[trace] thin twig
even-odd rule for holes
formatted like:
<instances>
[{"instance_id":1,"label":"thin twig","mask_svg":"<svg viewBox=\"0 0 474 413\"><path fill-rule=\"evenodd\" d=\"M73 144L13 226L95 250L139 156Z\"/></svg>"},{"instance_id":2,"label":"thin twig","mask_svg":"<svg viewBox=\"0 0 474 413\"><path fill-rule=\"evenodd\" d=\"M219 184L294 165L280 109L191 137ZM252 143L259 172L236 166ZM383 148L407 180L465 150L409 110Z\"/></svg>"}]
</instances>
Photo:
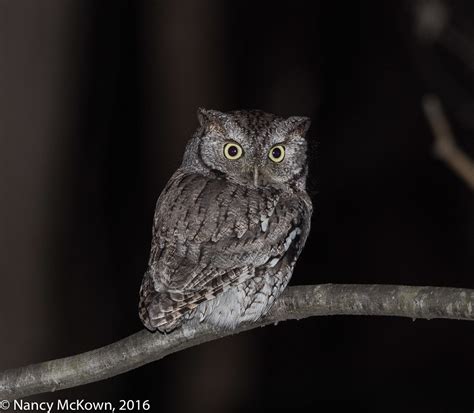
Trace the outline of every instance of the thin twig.
<instances>
[{"instance_id":1,"label":"thin twig","mask_svg":"<svg viewBox=\"0 0 474 413\"><path fill-rule=\"evenodd\" d=\"M104 347L77 355L5 371L0 374L0 399L11 399L78 386L109 378L162 358L168 355L202 343L255 328L287 320L326 315L361 315L394 316L425 319L440 318L468 320L474 320L474 290L453 288L380 285L343 285L323 284L325 285L289 287L276 302L271 311L265 318L256 322L242 325L232 331L218 331L204 324L196 328L185 326L167 335L152 333L144 330Z\"/></svg>"},{"instance_id":2,"label":"thin twig","mask_svg":"<svg viewBox=\"0 0 474 413\"><path fill-rule=\"evenodd\" d=\"M435 138L434 151L439 158L446 162L449 167L460 177L464 180L471 190L474 190L474 161L469 158L457 145L453 133L438 97L433 95L426 95L423 99L422 103L425 114L433 132Z\"/></svg>"}]
</instances>

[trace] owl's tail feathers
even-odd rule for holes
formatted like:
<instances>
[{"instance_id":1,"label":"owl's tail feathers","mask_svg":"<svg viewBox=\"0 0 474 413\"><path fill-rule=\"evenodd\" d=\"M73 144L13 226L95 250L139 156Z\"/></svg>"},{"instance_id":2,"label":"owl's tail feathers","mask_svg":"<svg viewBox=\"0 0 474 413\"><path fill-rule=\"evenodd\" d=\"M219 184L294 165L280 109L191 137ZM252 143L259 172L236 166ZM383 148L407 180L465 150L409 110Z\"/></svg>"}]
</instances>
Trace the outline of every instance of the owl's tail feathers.
<instances>
[{"instance_id":1,"label":"owl's tail feathers","mask_svg":"<svg viewBox=\"0 0 474 413\"><path fill-rule=\"evenodd\" d=\"M166 291L161 291L159 292L154 292L141 296L139 308L139 316L146 328L151 331L155 331L157 330L163 333L168 333L180 326L183 321L183 315L186 311L177 311L179 304L174 293Z\"/></svg>"},{"instance_id":2,"label":"owl's tail feathers","mask_svg":"<svg viewBox=\"0 0 474 413\"><path fill-rule=\"evenodd\" d=\"M146 273L140 291L139 316L142 322L147 329L151 331L159 331L163 333L168 333L180 326L183 321L183 316L196 307L196 304L186 303L187 295L179 291L165 290L157 291L154 286L151 277Z\"/></svg>"},{"instance_id":3,"label":"owl's tail feathers","mask_svg":"<svg viewBox=\"0 0 474 413\"><path fill-rule=\"evenodd\" d=\"M139 317L146 328L151 331L169 332L179 326L180 324L178 319L167 322L166 315L176 304L171 299L170 295L166 292L156 291L150 276L147 272L143 280L140 291L139 312Z\"/></svg>"}]
</instances>

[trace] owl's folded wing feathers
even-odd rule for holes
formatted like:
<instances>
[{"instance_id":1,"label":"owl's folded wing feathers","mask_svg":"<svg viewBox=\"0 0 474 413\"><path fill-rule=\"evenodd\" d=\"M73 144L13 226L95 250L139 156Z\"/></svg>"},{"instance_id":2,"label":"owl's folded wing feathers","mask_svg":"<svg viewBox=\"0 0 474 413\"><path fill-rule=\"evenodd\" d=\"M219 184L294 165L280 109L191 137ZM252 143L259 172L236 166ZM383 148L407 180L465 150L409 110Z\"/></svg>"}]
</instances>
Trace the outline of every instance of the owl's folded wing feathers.
<instances>
[{"instance_id":1,"label":"owl's folded wing feathers","mask_svg":"<svg viewBox=\"0 0 474 413\"><path fill-rule=\"evenodd\" d=\"M170 331L180 324L182 316L197 307L202 301L210 300L231 286L244 282L254 275L256 268L273 265L288 254L300 253L295 243L306 238L309 227L305 224L310 215L310 204L280 195L271 190L251 189L217 179L212 179L199 175L183 175L177 172L158 200L149 268L144 280L141 291L140 315L146 326L152 330Z\"/></svg>"}]
</instances>

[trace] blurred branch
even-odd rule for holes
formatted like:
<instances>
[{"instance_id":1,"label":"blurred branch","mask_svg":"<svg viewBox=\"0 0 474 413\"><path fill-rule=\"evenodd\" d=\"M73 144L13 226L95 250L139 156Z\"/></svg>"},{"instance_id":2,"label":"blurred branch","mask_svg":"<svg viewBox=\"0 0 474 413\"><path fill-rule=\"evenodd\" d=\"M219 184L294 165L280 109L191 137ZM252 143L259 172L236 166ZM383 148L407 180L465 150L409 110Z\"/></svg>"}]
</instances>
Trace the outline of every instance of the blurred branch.
<instances>
[{"instance_id":1,"label":"blurred branch","mask_svg":"<svg viewBox=\"0 0 474 413\"><path fill-rule=\"evenodd\" d=\"M455 138L446 116L444 112L439 98L433 95L426 95L423 99L422 103L425 114L433 132L435 139L434 150L435 154L447 164L458 176L462 178L471 189L474 190L474 162L457 146Z\"/></svg>"},{"instance_id":2,"label":"blurred branch","mask_svg":"<svg viewBox=\"0 0 474 413\"><path fill-rule=\"evenodd\" d=\"M163 358L168 355L202 343L270 324L293 319L301 319L312 316L339 315L359 315L394 316L425 319L440 318L466 320L474 320L474 290L453 288L382 285L349 285L326 284L322 285L289 287L275 303L270 312L265 318L253 323L244 324L231 331L216 330L204 324L196 328L184 326L168 335L153 333L144 330L104 347L77 355L0 372L0 399L16 399L21 397L73 387L109 378Z\"/></svg>"}]
</instances>

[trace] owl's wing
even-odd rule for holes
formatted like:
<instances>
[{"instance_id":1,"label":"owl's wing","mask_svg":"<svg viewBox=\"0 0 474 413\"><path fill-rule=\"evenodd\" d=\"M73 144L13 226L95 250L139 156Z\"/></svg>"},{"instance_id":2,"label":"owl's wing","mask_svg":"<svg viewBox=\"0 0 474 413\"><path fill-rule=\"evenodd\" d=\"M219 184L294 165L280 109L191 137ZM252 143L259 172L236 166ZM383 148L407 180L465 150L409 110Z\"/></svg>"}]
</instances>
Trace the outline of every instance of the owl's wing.
<instances>
[{"instance_id":1,"label":"owl's wing","mask_svg":"<svg viewBox=\"0 0 474 413\"><path fill-rule=\"evenodd\" d=\"M155 216L153 242L148 271L142 284L140 312L143 321L148 328L169 331L178 326L183 315L197 307L201 302L212 299L230 286L244 282L254 275L256 268L275 265L280 259L291 254L294 261L302 248L296 245L301 245L307 235L311 210L309 199L287 199L271 190L250 189L219 179L212 179L196 174L185 175L177 171L159 198Z\"/></svg>"}]
</instances>

